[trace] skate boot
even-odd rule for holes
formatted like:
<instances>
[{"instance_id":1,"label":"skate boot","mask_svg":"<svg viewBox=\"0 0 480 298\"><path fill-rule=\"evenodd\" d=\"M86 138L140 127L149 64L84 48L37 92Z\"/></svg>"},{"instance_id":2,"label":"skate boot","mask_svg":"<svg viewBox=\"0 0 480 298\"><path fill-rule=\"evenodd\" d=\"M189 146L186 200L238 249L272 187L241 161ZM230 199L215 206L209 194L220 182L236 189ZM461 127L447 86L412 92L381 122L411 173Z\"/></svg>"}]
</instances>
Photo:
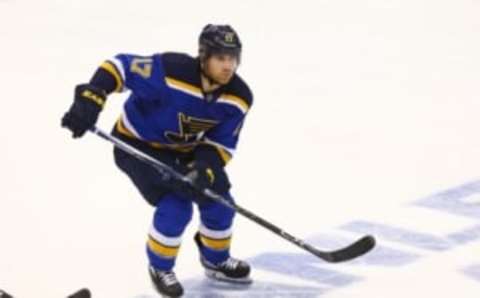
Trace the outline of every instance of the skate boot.
<instances>
[{"instance_id":1,"label":"skate boot","mask_svg":"<svg viewBox=\"0 0 480 298\"><path fill-rule=\"evenodd\" d=\"M204 267L206 276L210 278L215 280L239 284L251 284L252 280L249 275L250 273L250 267L247 262L230 257L222 263L217 264L213 264L201 256L200 259L202 266ZM196 244L200 247L203 245L200 240L200 235L197 233L195 236L195 240Z\"/></svg>"},{"instance_id":2,"label":"skate boot","mask_svg":"<svg viewBox=\"0 0 480 298\"><path fill-rule=\"evenodd\" d=\"M159 293L165 298L170 297L181 297L183 294L183 287L177 279L175 275L172 271L164 271L158 270L150 266L149 271L152 282Z\"/></svg>"}]
</instances>

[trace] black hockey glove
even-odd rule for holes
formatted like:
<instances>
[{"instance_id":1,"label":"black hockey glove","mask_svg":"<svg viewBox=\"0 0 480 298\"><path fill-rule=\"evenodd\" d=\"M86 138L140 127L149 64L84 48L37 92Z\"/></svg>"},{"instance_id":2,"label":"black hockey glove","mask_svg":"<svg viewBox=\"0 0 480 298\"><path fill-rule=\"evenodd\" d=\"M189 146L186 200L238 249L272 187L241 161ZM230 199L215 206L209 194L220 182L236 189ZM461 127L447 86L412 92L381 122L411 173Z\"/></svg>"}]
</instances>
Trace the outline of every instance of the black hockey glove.
<instances>
[{"instance_id":1,"label":"black hockey glove","mask_svg":"<svg viewBox=\"0 0 480 298\"><path fill-rule=\"evenodd\" d=\"M73 138L77 138L83 136L87 130L94 126L105 103L106 99L106 92L99 88L90 84L82 84L75 87L75 96L74 101L69 110L64 115L62 119L61 125L73 132Z\"/></svg>"},{"instance_id":2,"label":"black hockey glove","mask_svg":"<svg viewBox=\"0 0 480 298\"><path fill-rule=\"evenodd\" d=\"M182 183L179 185L174 186L178 190L185 195L192 198L200 204L202 204L209 201L211 199L203 194L203 190L207 188L211 189L220 194L224 194L229 189L230 185L228 183L228 188L224 189L218 188L218 185L221 185L220 181L224 181L222 177L222 173L216 171L210 167L206 162L200 161L195 161L190 164L181 172L185 175L191 179L195 187ZM218 173L221 176L217 176Z\"/></svg>"},{"instance_id":3,"label":"black hockey glove","mask_svg":"<svg viewBox=\"0 0 480 298\"><path fill-rule=\"evenodd\" d=\"M213 171L205 162L199 161L195 161L188 165L186 171L185 175L190 178L193 182L198 191L202 192L201 191L206 188L211 188L215 180L215 175Z\"/></svg>"},{"instance_id":4,"label":"black hockey glove","mask_svg":"<svg viewBox=\"0 0 480 298\"><path fill-rule=\"evenodd\" d=\"M216 148L210 145L203 144L195 148L194 153L194 158L196 162L202 162L208 165L208 166L212 171L214 175L214 179L210 186L210 188L219 194L226 194L230 190L231 186L226 172L224 168L225 167L225 163L221 158Z\"/></svg>"},{"instance_id":5,"label":"black hockey glove","mask_svg":"<svg viewBox=\"0 0 480 298\"><path fill-rule=\"evenodd\" d=\"M212 170L215 176L215 180L213 182L211 187L212 189L213 190L219 194L224 194L228 192L230 190L231 186L227 175L225 171L224 167L212 167Z\"/></svg>"}]
</instances>

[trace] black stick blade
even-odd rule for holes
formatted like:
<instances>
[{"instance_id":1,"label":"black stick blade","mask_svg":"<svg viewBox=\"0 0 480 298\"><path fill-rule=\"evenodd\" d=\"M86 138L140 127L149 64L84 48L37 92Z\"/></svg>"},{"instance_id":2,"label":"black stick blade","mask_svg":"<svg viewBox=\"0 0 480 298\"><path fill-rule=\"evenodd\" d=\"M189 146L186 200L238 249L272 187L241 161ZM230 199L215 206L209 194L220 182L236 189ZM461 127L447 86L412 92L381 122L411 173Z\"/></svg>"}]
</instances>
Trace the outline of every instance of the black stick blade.
<instances>
[{"instance_id":1,"label":"black stick blade","mask_svg":"<svg viewBox=\"0 0 480 298\"><path fill-rule=\"evenodd\" d=\"M12 296L6 292L0 289L0 298L13 298L13 296Z\"/></svg>"},{"instance_id":2,"label":"black stick blade","mask_svg":"<svg viewBox=\"0 0 480 298\"><path fill-rule=\"evenodd\" d=\"M71 295L66 298L91 298L91 294L89 290L87 288L83 288Z\"/></svg>"},{"instance_id":3,"label":"black stick blade","mask_svg":"<svg viewBox=\"0 0 480 298\"><path fill-rule=\"evenodd\" d=\"M318 251L316 255L324 260L328 262L334 263L348 261L363 255L373 249L376 243L374 236L367 235L346 247L338 250L328 252L324 252Z\"/></svg>"}]
</instances>

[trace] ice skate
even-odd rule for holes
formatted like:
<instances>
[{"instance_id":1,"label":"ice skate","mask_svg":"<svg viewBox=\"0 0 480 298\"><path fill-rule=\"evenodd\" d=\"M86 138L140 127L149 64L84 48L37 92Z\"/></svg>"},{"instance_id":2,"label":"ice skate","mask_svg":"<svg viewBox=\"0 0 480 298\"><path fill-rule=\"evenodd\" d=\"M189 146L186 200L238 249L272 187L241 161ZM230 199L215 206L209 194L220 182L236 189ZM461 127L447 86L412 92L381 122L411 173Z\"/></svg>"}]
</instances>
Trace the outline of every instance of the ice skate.
<instances>
[{"instance_id":1,"label":"ice skate","mask_svg":"<svg viewBox=\"0 0 480 298\"><path fill-rule=\"evenodd\" d=\"M233 283L238 284L251 284L252 280L249 275L250 275L250 267L247 262L230 257L225 261L221 263L217 264L213 264L207 260L202 256L200 259L202 266L204 267L206 276L212 279L220 281ZM195 241L198 246L202 246L198 232L195 236Z\"/></svg>"},{"instance_id":2,"label":"ice skate","mask_svg":"<svg viewBox=\"0 0 480 298\"><path fill-rule=\"evenodd\" d=\"M183 287L177 279L175 275L172 271L164 271L158 270L150 266L149 271L152 282L156 289L162 297L166 298L181 297L183 294Z\"/></svg>"}]
</instances>

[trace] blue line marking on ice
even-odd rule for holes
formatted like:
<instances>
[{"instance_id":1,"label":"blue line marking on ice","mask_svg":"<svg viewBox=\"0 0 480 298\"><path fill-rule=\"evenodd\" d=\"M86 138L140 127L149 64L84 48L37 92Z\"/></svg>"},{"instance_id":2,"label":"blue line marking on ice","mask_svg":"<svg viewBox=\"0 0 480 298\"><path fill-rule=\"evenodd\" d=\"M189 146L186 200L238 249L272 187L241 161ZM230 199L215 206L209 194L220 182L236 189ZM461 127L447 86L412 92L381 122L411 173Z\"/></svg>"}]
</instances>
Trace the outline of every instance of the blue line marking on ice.
<instances>
[{"instance_id":1,"label":"blue line marking on ice","mask_svg":"<svg viewBox=\"0 0 480 298\"><path fill-rule=\"evenodd\" d=\"M336 235L326 234L321 234L317 235L314 235L306 239L307 242L317 247L322 247L322 249L326 250L330 250L337 249L341 247L345 246L353 242L356 239L349 237L341 237Z\"/></svg>"},{"instance_id":2,"label":"blue line marking on ice","mask_svg":"<svg viewBox=\"0 0 480 298\"><path fill-rule=\"evenodd\" d=\"M385 246L380 243L377 243L376 247L370 252L364 256L355 260L349 261L350 264L361 265L378 266L393 267L405 265L415 262L420 256L411 252L407 252ZM318 235L308 238L306 241L317 247L321 247L324 249L333 249L345 246L357 239L355 238L350 238L322 235Z\"/></svg>"},{"instance_id":3,"label":"blue line marking on ice","mask_svg":"<svg viewBox=\"0 0 480 298\"><path fill-rule=\"evenodd\" d=\"M480 282L480 264L475 264L477 265L472 265L464 269L463 272L468 276L479 282Z\"/></svg>"},{"instance_id":4,"label":"blue line marking on ice","mask_svg":"<svg viewBox=\"0 0 480 298\"><path fill-rule=\"evenodd\" d=\"M406 229L365 221L353 221L341 227L341 228L346 230L355 232L375 235L377 237L386 239L390 241L402 243L414 247L435 251L444 251L451 248L451 244L444 239L433 235L412 231Z\"/></svg>"},{"instance_id":5,"label":"blue line marking on ice","mask_svg":"<svg viewBox=\"0 0 480 298\"><path fill-rule=\"evenodd\" d=\"M277 282L255 281L249 286L234 285L212 281L204 278L202 279L192 279L184 281L184 285L188 290L185 296L189 298L193 297L210 298L234 298L277 297L308 298L313 298L318 297L326 293L326 289L319 287L314 287L306 285L296 285Z\"/></svg>"},{"instance_id":6,"label":"blue line marking on ice","mask_svg":"<svg viewBox=\"0 0 480 298\"><path fill-rule=\"evenodd\" d=\"M463 245L477 240L480 239L480 225L476 225L472 227L458 232L457 232L447 235L447 238L458 245Z\"/></svg>"},{"instance_id":7,"label":"blue line marking on ice","mask_svg":"<svg viewBox=\"0 0 480 298\"><path fill-rule=\"evenodd\" d=\"M362 279L361 277L352 275L329 269L321 268L316 265L321 265L321 262L315 257L307 254L285 253L264 253L256 256L250 260L254 267L261 269L295 277L313 282L324 284L337 287L341 287L349 285Z\"/></svg>"},{"instance_id":8,"label":"blue line marking on ice","mask_svg":"<svg viewBox=\"0 0 480 298\"><path fill-rule=\"evenodd\" d=\"M407 265L416 262L421 256L408 252L409 253L402 251L377 244L377 245L372 251L361 258L352 262L357 263L363 265L376 266L393 267L397 267Z\"/></svg>"},{"instance_id":9,"label":"blue line marking on ice","mask_svg":"<svg viewBox=\"0 0 480 298\"><path fill-rule=\"evenodd\" d=\"M210 280L205 277L200 278L188 279L181 282L186 290L186 294L181 297L190 298L264 298L268 297L311 298L316 298L325 294L327 290L320 287L314 287L306 285L296 285L277 282L256 281L252 284L248 286L223 283ZM158 295L141 294L134 297L135 298L156 298Z\"/></svg>"},{"instance_id":10,"label":"blue line marking on ice","mask_svg":"<svg viewBox=\"0 0 480 298\"><path fill-rule=\"evenodd\" d=\"M452 189L447 190L414 202L414 205L440 210L448 213L470 217L479 220L480 218L480 203L472 203L468 201L469 197L480 194L480 181L474 181Z\"/></svg>"},{"instance_id":11,"label":"blue line marking on ice","mask_svg":"<svg viewBox=\"0 0 480 298\"><path fill-rule=\"evenodd\" d=\"M333 290L363 281L366 277L341 271L342 267L331 267L321 260L307 253L266 252L255 256L249 259L253 268L253 279L257 269L285 276L286 282L280 282L273 275L272 280L255 280L253 284L247 287L216 282L202 277L187 280L183 282L187 292L185 297L218 298L284 297L299 298L313 298L323 296ZM414 231L404 228L362 220L356 220L339 227L340 229L358 234L373 234L377 239L377 245L373 251L362 257L347 263L356 266L397 267L411 264L423 257L420 253L416 253L388 246L381 240L386 240L414 247L436 252L442 252L480 239L480 224L476 224L458 231L442 236ZM456 215L466 216L470 218L480 219L480 203L474 195L480 196L480 181L475 181L433 195L414 202L413 206L431 209ZM344 246L355 240L354 236L350 237L324 233L307 238L306 242L325 250L336 249ZM461 273L480 283L480 263L463 269ZM136 298L149 298L153 296L144 295Z\"/></svg>"}]
</instances>

